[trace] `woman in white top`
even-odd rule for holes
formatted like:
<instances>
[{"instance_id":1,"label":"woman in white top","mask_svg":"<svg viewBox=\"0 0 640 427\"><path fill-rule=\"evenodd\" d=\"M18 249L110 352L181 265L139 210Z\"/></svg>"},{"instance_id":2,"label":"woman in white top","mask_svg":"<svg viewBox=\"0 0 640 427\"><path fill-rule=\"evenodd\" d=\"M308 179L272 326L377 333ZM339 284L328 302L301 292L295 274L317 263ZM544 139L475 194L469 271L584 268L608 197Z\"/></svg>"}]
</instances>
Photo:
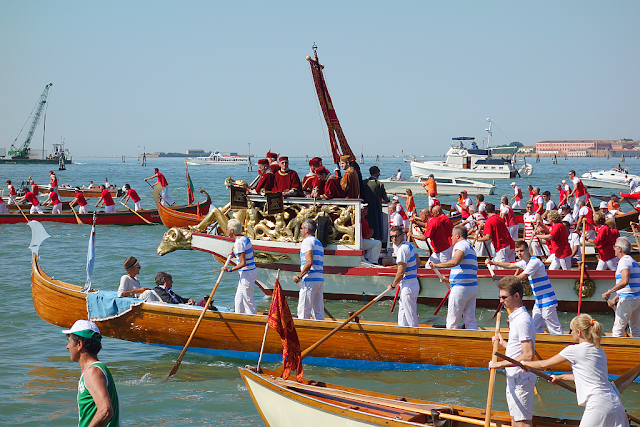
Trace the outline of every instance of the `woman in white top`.
<instances>
[{"instance_id":1,"label":"woman in white top","mask_svg":"<svg viewBox=\"0 0 640 427\"><path fill-rule=\"evenodd\" d=\"M571 365L573 374L552 375L553 382L560 380L575 381L578 405L586 407L580 423L580 427L625 427L629 425L625 411L620 399L608 379L607 357L600 344L603 333L602 325L587 314L580 314L572 319L570 324L571 334L576 344L566 347L559 353L549 359L537 361L522 361L523 365L538 369L548 369L554 366L567 362Z\"/></svg>"},{"instance_id":2,"label":"woman in white top","mask_svg":"<svg viewBox=\"0 0 640 427\"><path fill-rule=\"evenodd\" d=\"M140 282L136 277L140 271L140 267L139 260L134 257L130 256L123 263L126 274L121 277L120 284L117 293L117 297L129 297L138 298L141 294L150 289L146 287L141 287Z\"/></svg>"}]
</instances>

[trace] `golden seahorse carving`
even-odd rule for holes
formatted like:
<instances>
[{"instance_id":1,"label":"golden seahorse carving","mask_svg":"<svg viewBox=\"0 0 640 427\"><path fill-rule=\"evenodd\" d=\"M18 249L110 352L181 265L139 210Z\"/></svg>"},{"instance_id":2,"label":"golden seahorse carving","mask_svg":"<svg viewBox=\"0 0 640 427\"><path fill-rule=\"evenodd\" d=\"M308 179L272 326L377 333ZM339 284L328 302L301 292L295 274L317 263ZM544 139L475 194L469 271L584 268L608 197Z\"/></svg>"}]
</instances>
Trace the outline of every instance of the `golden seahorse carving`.
<instances>
[{"instance_id":1,"label":"golden seahorse carving","mask_svg":"<svg viewBox=\"0 0 640 427\"><path fill-rule=\"evenodd\" d=\"M191 250L191 243L192 233L190 229L179 227L174 227L164 233L163 238L157 249L157 255L162 256L176 250Z\"/></svg>"},{"instance_id":2,"label":"golden seahorse carving","mask_svg":"<svg viewBox=\"0 0 640 427\"><path fill-rule=\"evenodd\" d=\"M229 203L220 209L213 207L210 208L209 212L201 221L198 225L194 226L188 226L192 231L201 232L205 233L209 226L215 222L219 224L223 234L226 236L227 224L229 219L227 215L230 209L230 203Z\"/></svg>"},{"instance_id":3,"label":"golden seahorse carving","mask_svg":"<svg viewBox=\"0 0 640 427\"><path fill-rule=\"evenodd\" d=\"M350 221L353 225L355 219L354 214L354 206L350 206L347 208L343 209L340 215L334 222L334 228L340 233L344 233L343 237L339 241L339 243L346 244L355 244L355 225L347 226L345 224Z\"/></svg>"},{"instance_id":4,"label":"golden seahorse carving","mask_svg":"<svg viewBox=\"0 0 640 427\"><path fill-rule=\"evenodd\" d=\"M317 210L317 206L309 206L301 209L298 213L295 218L292 219L286 227L292 232L293 236L293 241L297 242L301 241L300 231L300 227L304 221L306 219L312 216Z\"/></svg>"},{"instance_id":5,"label":"golden seahorse carving","mask_svg":"<svg viewBox=\"0 0 640 427\"><path fill-rule=\"evenodd\" d=\"M276 254L261 252L254 252L254 259L255 263L260 264L272 264L278 261L287 260L291 258L285 254Z\"/></svg>"}]
</instances>

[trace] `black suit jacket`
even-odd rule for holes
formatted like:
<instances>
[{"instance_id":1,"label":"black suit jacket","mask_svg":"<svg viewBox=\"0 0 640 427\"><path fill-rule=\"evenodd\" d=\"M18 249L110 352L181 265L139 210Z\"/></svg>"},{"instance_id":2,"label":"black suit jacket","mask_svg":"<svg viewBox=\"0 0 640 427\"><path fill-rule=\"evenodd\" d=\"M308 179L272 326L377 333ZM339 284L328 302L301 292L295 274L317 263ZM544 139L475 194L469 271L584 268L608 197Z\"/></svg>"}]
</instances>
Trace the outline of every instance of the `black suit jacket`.
<instances>
[{"instance_id":1,"label":"black suit jacket","mask_svg":"<svg viewBox=\"0 0 640 427\"><path fill-rule=\"evenodd\" d=\"M154 289L154 290L162 300L162 301L167 303L176 304L176 303L172 297L163 287L157 286ZM180 296L174 292L173 292L176 298L178 299L179 303L188 303L188 299Z\"/></svg>"}]
</instances>

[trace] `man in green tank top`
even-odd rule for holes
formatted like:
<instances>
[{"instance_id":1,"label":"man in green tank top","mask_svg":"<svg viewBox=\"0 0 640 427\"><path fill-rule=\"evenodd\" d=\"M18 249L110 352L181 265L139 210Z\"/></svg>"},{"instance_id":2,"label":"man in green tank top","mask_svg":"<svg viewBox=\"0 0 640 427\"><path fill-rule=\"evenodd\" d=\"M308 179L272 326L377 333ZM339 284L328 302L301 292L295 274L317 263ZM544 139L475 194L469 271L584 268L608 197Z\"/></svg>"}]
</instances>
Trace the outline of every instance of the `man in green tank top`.
<instances>
[{"instance_id":1,"label":"man in green tank top","mask_svg":"<svg viewBox=\"0 0 640 427\"><path fill-rule=\"evenodd\" d=\"M66 347L69 351L71 360L76 362L80 365L82 373L78 385L78 393L79 427L96 427L100 426L119 427L120 423L119 403L115 383L108 368L98 360L97 354L102 349L100 331L95 323L85 320L77 320L71 329L60 331L68 336L68 343Z\"/></svg>"}]
</instances>

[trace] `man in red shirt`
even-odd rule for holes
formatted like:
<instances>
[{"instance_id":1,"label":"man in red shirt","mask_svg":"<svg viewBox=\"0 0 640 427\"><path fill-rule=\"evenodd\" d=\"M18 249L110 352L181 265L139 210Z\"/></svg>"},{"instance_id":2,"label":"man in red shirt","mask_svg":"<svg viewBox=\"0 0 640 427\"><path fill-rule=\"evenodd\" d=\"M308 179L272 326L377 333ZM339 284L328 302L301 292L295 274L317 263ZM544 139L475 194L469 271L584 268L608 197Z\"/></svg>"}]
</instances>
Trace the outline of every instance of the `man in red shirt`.
<instances>
[{"instance_id":1,"label":"man in red shirt","mask_svg":"<svg viewBox=\"0 0 640 427\"><path fill-rule=\"evenodd\" d=\"M116 211L114 202L110 193L108 189L106 189L105 185L99 185L102 191L101 196L95 206L96 207L102 203L105 209L105 213L115 213Z\"/></svg>"},{"instance_id":2,"label":"man in red shirt","mask_svg":"<svg viewBox=\"0 0 640 427\"><path fill-rule=\"evenodd\" d=\"M574 218L578 218L579 214L578 212L580 208L578 204L581 199L586 203L587 199L587 191L582 182L576 175L575 170L569 170L568 176L572 182L573 187L569 192L568 197L574 197L574 207L573 214Z\"/></svg>"},{"instance_id":3,"label":"man in red shirt","mask_svg":"<svg viewBox=\"0 0 640 427\"><path fill-rule=\"evenodd\" d=\"M17 193L14 186L11 184L11 180L7 180L6 182L8 187L9 193L9 197L8 204L10 204L14 203Z\"/></svg>"},{"instance_id":4,"label":"man in red shirt","mask_svg":"<svg viewBox=\"0 0 640 427\"><path fill-rule=\"evenodd\" d=\"M39 214L43 214L41 207L36 195L32 191L27 191L24 196L15 199L15 203L16 205L23 202L23 201L28 200L32 205L30 210L30 214L38 213Z\"/></svg>"},{"instance_id":5,"label":"man in red shirt","mask_svg":"<svg viewBox=\"0 0 640 427\"><path fill-rule=\"evenodd\" d=\"M43 204L43 205L47 206L52 204L53 205L51 214L61 214L62 212L62 204L57 193L53 191L50 191L48 198L47 198Z\"/></svg>"},{"instance_id":6,"label":"man in red shirt","mask_svg":"<svg viewBox=\"0 0 640 427\"><path fill-rule=\"evenodd\" d=\"M548 240L551 255L548 260L551 262L549 270L556 270L560 269L567 270L571 269L571 254L572 252L566 227L562 222L562 217L556 210L551 210L547 217L551 225L551 229L543 224L539 225L539 229L547 232L549 234L537 234L538 239Z\"/></svg>"},{"instance_id":7,"label":"man in red shirt","mask_svg":"<svg viewBox=\"0 0 640 427\"><path fill-rule=\"evenodd\" d=\"M135 211L137 211L142 210L141 201L140 197L139 196L135 190L131 188L129 184L128 183L124 185L125 191L126 189L126 194L120 201L121 204L126 204L130 198L134 203L135 205Z\"/></svg>"},{"instance_id":8,"label":"man in red shirt","mask_svg":"<svg viewBox=\"0 0 640 427\"><path fill-rule=\"evenodd\" d=\"M283 156L279 158L280 170L275 174L275 186L274 191L283 193L284 197L298 196L302 196L302 186L298 175L296 171L289 169L289 160L287 156Z\"/></svg>"},{"instance_id":9,"label":"man in red shirt","mask_svg":"<svg viewBox=\"0 0 640 427\"><path fill-rule=\"evenodd\" d=\"M258 161L259 172L260 174L260 178L256 185L252 188L257 194L261 194L267 192L272 192L274 187L274 181L275 177L273 172L269 166L269 160L265 158Z\"/></svg>"},{"instance_id":10,"label":"man in red shirt","mask_svg":"<svg viewBox=\"0 0 640 427\"><path fill-rule=\"evenodd\" d=\"M488 216L484 226L483 236L476 240L481 242L490 240L493 246L495 254L494 257L494 261L501 262L515 262L515 244L507 228L505 223L498 213L495 212L495 205L487 202L486 209Z\"/></svg>"},{"instance_id":11,"label":"man in red shirt","mask_svg":"<svg viewBox=\"0 0 640 427\"><path fill-rule=\"evenodd\" d=\"M160 173L158 168L154 168L154 175L150 177L143 179L148 182L149 179L157 178L157 182L154 185L159 185L162 187L161 198L161 202L163 206L167 205L172 206L176 204L171 198L168 193L168 183L164 175Z\"/></svg>"},{"instance_id":12,"label":"man in red shirt","mask_svg":"<svg viewBox=\"0 0 640 427\"><path fill-rule=\"evenodd\" d=\"M54 192L58 193L58 179L53 171L51 171L49 172L50 178L50 192Z\"/></svg>"},{"instance_id":13,"label":"man in red shirt","mask_svg":"<svg viewBox=\"0 0 640 427\"><path fill-rule=\"evenodd\" d=\"M79 210L78 213L82 214L86 214L88 213L86 200L82 192L78 189L77 188L75 197L69 204L69 205L72 209L76 202L79 206Z\"/></svg>"},{"instance_id":14,"label":"man in red shirt","mask_svg":"<svg viewBox=\"0 0 640 427\"><path fill-rule=\"evenodd\" d=\"M364 257L367 262L374 264L378 263L382 245L381 241L372 238L374 232L369 227L368 222L365 217L368 212L368 206L366 203L362 205L361 218L362 246L364 253Z\"/></svg>"},{"instance_id":15,"label":"man in red shirt","mask_svg":"<svg viewBox=\"0 0 640 427\"><path fill-rule=\"evenodd\" d=\"M269 161L269 166L273 173L277 173L280 169L280 165L278 161L278 154L270 151L266 154L266 157Z\"/></svg>"},{"instance_id":16,"label":"man in red shirt","mask_svg":"<svg viewBox=\"0 0 640 427\"><path fill-rule=\"evenodd\" d=\"M323 166L316 169L316 173L319 179L320 184L318 188L313 188L312 197L325 199L340 198L344 197L340 183L334 175L330 175L329 171Z\"/></svg>"},{"instance_id":17,"label":"man in red shirt","mask_svg":"<svg viewBox=\"0 0 640 427\"><path fill-rule=\"evenodd\" d=\"M606 270L607 268L611 270L617 270L618 258L615 254L614 246L616 241L620 236L619 230L610 228L605 222L606 218L605 214L601 212L595 212L593 216L597 234L595 239L588 239L588 241L595 244L598 252L599 260L596 270Z\"/></svg>"},{"instance_id":18,"label":"man in red shirt","mask_svg":"<svg viewBox=\"0 0 640 427\"><path fill-rule=\"evenodd\" d=\"M314 185L317 181L316 170L318 167L322 166L322 160L318 157L313 157L309 162L310 172L302 178L302 187L304 192L306 196L310 196L310 193L313 191Z\"/></svg>"},{"instance_id":19,"label":"man in red shirt","mask_svg":"<svg viewBox=\"0 0 640 427\"><path fill-rule=\"evenodd\" d=\"M436 263L443 263L451 260L453 248L451 237L453 226L452 222L447 216L443 214L440 206L434 206L431 212L432 218L427 222L424 234L424 239L428 238L431 243L432 252L429 261Z\"/></svg>"}]
</instances>

